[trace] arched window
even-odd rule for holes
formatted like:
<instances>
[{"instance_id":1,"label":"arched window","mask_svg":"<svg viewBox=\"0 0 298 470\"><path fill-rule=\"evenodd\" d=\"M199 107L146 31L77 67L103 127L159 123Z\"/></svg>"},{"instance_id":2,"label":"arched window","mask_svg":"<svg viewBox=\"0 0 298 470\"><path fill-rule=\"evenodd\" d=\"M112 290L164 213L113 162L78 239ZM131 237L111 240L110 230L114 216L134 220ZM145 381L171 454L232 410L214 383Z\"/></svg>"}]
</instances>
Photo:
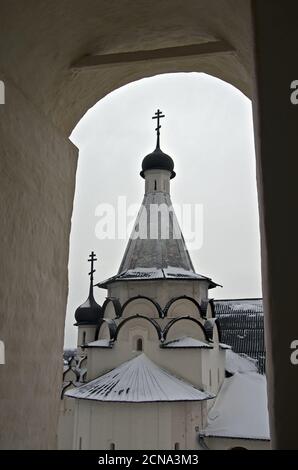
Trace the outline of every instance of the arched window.
<instances>
[{"instance_id":1,"label":"arched window","mask_svg":"<svg viewBox=\"0 0 298 470\"><path fill-rule=\"evenodd\" d=\"M82 344L85 345L86 343L86 331L83 332Z\"/></svg>"},{"instance_id":2,"label":"arched window","mask_svg":"<svg viewBox=\"0 0 298 470\"><path fill-rule=\"evenodd\" d=\"M155 179L154 186L154 190L157 190L157 182Z\"/></svg>"},{"instance_id":3,"label":"arched window","mask_svg":"<svg viewBox=\"0 0 298 470\"><path fill-rule=\"evenodd\" d=\"M180 446L179 442L176 442L174 445L174 449L177 450L181 449L180 448Z\"/></svg>"},{"instance_id":4,"label":"arched window","mask_svg":"<svg viewBox=\"0 0 298 470\"><path fill-rule=\"evenodd\" d=\"M110 450L115 450L116 446L115 448L115 443L111 442L110 445Z\"/></svg>"},{"instance_id":5,"label":"arched window","mask_svg":"<svg viewBox=\"0 0 298 470\"><path fill-rule=\"evenodd\" d=\"M142 338L138 338L137 341L136 346L136 350L139 351L143 351L143 340Z\"/></svg>"}]
</instances>

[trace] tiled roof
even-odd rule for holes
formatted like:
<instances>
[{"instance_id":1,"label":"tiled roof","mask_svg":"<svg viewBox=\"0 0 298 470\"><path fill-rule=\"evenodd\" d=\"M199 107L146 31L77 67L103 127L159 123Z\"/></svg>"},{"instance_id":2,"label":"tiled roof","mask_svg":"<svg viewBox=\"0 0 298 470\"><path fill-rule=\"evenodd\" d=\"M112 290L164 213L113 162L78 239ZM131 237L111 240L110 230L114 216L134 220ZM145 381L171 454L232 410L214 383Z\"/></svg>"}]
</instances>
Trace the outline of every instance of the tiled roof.
<instances>
[{"instance_id":1,"label":"tiled roof","mask_svg":"<svg viewBox=\"0 0 298 470\"><path fill-rule=\"evenodd\" d=\"M215 316L219 319L221 330L222 342L232 346L233 351L240 354L245 354L250 357L257 359L258 369L260 373L265 373L265 356L264 333L264 323L262 299L226 299L222 300L214 300Z\"/></svg>"},{"instance_id":2,"label":"tiled roof","mask_svg":"<svg viewBox=\"0 0 298 470\"><path fill-rule=\"evenodd\" d=\"M67 391L64 395L74 398L110 402L141 402L198 401L214 398L214 394L200 390L189 383L174 376L165 370L159 367L143 354L141 354L94 380L78 388Z\"/></svg>"}]
</instances>

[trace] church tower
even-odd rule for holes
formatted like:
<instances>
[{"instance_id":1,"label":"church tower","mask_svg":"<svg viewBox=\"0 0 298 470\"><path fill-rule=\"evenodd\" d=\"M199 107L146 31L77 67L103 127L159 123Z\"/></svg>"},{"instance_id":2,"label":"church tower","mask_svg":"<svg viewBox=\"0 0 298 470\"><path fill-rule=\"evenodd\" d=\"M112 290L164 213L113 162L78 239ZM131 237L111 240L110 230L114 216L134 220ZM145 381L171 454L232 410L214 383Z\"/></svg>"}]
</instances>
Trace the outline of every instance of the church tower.
<instances>
[{"instance_id":1,"label":"church tower","mask_svg":"<svg viewBox=\"0 0 298 470\"><path fill-rule=\"evenodd\" d=\"M164 304L175 297L189 295L204 303L208 302L208 290L218 286L210 278L196 273L193 265L171 201L170 192L170 182L176 176L173 159L160 149L160 119L164 117L159 109L153 118L157 120L157 141L155 150L143 158L141 176L145 181L145 194L121 263L117 275L98 284L99 287L108 288L108 297L118 298L122 304L134 296L146 295L159 303ZM186 280L190 282L180 282Z\"/></svg>"},{"instance_id":2,"label":"church tower","mask_svg":"<svg viewBox=\"0 0 298 470\"><path fill-rule=\"evenodd\" d=\"M83 333L89 327L88 338L85 344L79 331L79 343L83 343L87 361L87 383L66 392L66 397L75 399L73 449L198 449L198 433L206 424L207 410L218 392L225 375L225 350L220 341L220 332L214 313L213 304L208 298L208 291L217 285L209 278L195 272L192 262L172 206L170 195L170 182L175 176L173 159L160 149L160 119L164 117L159 109L153 118L157 120L157 142L155 150L143 159L141 177L146 181L144 198L117 274L96 285L107 290L107 296L101 310L93 298L93 255L91 261L90 293L87 300L76 312L77 325Z\"/></svg>"},{"instance_id":3,"label":"church tower","mask_svg":"<svg viewBox=\"0 0 298 470\"><path fill-rule=\"evenodd\" d=\"M82 348L87 344L94 339L97 328L103 315L101 306L94 300L93 287L94 274L96 270L94 268L94 262L97 261L95 253L92 251L90 255L88 260L91 264L91 269L89 273L90 278L89 293L87 300L81 305L76 309L75 316L76 323L75 324L78 328L78 338L77 345L79 349L79 353L83 354L82 353Z\"/></svg>"}]
</instances>

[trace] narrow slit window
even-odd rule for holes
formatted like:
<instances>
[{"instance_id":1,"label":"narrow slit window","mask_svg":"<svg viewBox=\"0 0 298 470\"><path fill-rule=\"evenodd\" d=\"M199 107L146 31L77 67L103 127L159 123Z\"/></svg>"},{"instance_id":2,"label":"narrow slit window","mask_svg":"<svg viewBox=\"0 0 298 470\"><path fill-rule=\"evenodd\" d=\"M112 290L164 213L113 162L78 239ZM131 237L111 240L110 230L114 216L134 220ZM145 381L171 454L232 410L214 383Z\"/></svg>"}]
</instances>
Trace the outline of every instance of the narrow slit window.
<instances>
[{"instance_id":1,"label":"narrow slit window","mask_svg":"<svg viewBox=\"0 0 298 470\"><path fill-rule=\"evenodd\" d=\"M154 186L154 190L157 190L157 182L155 179Z\"/></svg>"},{"instance_id":2,"label":"narrow slit window","mask_svg":"<svg viewBox=\"0 0 298 470\"><path fill-rule=\"evenodd\" d=\"M143 342L142 338L138 338L137 341L136 350L139 351L143 351Z\"/></svg>"}]
</instances>

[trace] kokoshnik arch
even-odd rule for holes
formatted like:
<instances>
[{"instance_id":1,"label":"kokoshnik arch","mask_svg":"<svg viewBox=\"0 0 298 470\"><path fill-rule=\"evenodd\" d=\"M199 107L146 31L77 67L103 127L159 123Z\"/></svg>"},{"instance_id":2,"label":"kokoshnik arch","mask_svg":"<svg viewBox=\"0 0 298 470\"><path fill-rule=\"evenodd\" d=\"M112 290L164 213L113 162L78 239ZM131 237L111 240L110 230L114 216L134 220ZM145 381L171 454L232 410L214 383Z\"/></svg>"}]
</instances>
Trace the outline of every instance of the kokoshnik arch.
<instances>
[{"instance_id":1,"label":"kokoshnik arch","mask_svg":"<svg viewBox=\"0 0 298 470\"><path fill-rule=\"evenodd\" d=\"M1 338L6 344L6 366L1 366L0 415L2 424L0 444L2 448L55 448L59 402L65 309L67 296L67 267L70 226L78 151L67 137L83 114L97 101L111 91L134 80L166 72L205 72L231 83L252 99L254 113L262 252L262 264L268 368L268 385L272 441L275 448L298 448L296 429L298 410L296 403L298 375L290 360L289 344L298 337L298 320L295 297L285 293L284 282L288 292L295 293L296 284L297 248L297 230L292 223L297 197L295 146L298 108L292 105L289 98L291 82L298 77L296 55L297 43L295 19L298 13L297 2L289 0L286 4L270 0L169 0L159 1L103 0L69 1L30 0L15 2L1 0L0 79L5 83L5 105L0 105L1 199Z\"/></svg>"}]
</instances>

